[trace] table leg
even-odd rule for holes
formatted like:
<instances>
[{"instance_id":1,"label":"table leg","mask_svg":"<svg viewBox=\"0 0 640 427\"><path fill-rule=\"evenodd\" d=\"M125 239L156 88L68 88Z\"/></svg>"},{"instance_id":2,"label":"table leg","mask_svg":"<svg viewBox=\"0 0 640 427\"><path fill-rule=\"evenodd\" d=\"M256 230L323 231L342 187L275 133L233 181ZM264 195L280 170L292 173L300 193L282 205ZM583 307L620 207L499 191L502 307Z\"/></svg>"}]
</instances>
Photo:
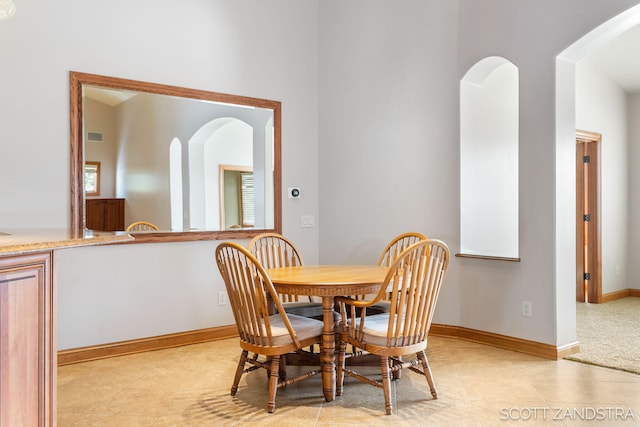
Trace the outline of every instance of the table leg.
<instances>
[{"instance_id":1,"label":"table leg","mask_svg":"<svg viewBox=\"0 0 640 427\"><path fill-rule=\"evenodd\" d=\"M320 357L322 368L322 374L323 390L326 401L331 401L335 400L336 386L335 343L335 339L334 304L334 296L323 296L322 299L324 326L322 340L322 349Z\"/></svg>"}]
</instances>

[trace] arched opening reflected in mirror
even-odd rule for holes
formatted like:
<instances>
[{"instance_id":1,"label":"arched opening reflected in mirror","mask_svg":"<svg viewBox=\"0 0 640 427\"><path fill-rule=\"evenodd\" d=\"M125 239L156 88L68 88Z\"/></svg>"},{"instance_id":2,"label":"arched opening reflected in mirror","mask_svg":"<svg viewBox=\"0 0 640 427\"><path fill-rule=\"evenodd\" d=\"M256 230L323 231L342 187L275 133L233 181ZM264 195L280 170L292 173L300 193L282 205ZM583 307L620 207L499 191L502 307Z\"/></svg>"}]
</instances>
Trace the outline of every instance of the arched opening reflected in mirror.
<instances>
[{"instance_id":1,"label":"arched opening reflected in mirror","mask_svg":"<svg viewBox=\"0 0 640 427\"><path fill-rule=\"evenodd\" d=\"M169 241L247 238L271 229L281 233L280 102L75 72L70 72L71 113L71 189L72 229L79 235L86 230L121 231L133 222L144 221L155 224L160 231L136 233L136 241ZM100 193L87 192L86 165L100 163ZM222 171L226 169L244 172L230 175L227 183Z\"/></svg>"}]
</instances>

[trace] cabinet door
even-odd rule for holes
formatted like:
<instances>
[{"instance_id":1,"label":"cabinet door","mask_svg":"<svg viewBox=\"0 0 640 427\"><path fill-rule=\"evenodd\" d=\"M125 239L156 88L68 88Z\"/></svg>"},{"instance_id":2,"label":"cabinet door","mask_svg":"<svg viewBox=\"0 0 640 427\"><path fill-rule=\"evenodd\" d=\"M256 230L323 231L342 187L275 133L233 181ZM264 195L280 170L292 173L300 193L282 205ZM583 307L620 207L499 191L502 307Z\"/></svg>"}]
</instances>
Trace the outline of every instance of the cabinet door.
<instances>
[{"instance_id":1,"label":"cabinet door","mask_svg":"<svg viewBox=\"0 0 640 427\"><path fill-rule=\"evenodd\" d=\"M86 227L91 230L108 231L124 231L124 199L86 199Z\"/></svg>"},{"instance_id":2,"label":"cabinet door","mask_svg":"<svg viewBox=\"0 0 640 427\"><path fill-rule=\"evenodd\" d=\"M124 200L120 199L111 199L105 201L105 216L104 231L120 231L124 230Z\"/></svg>"},{"instance_id":3,"label":"cabinet door","mask_svg":"<svg viewBox=\"0 0 640 427\"><path fill-rule=\"evenodd\" d=\"M52 310L53 304L53 295L51 283L50 253L16 257L0 258L0 427L27 426L55 426L55 359Z\"/></svg>"},{"instance_id":4,"label":"cabinet door","mask_svg":"<svg viewBox=\"0 0 640 427\"><path fill-rule=\"evenodd\" d=\"M103 230L104 226L104 201L97 199L88 199L86 202L86 228L93 230Z\"/></svg>"}]
</instances>

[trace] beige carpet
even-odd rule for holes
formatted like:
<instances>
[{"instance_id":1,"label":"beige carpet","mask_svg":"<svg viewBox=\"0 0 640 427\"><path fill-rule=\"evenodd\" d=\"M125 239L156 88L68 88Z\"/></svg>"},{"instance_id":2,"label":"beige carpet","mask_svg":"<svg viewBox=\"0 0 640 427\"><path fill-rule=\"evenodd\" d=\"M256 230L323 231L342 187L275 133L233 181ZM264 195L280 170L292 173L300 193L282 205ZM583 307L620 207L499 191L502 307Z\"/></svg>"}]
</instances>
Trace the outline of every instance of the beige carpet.
<instances>
[{"instance_id":1,"label":"beige carpet","mask_svg":"<svg viewBox=\"0 0 640 427\"><path fill-rule=\"evenodd\" d=\"M581 349L580 353L566 357L566 359L597 365L640 374L640 297L628 297L601 304L593 304L577 303L577 334Z\"/></svg>"}]
</instances>

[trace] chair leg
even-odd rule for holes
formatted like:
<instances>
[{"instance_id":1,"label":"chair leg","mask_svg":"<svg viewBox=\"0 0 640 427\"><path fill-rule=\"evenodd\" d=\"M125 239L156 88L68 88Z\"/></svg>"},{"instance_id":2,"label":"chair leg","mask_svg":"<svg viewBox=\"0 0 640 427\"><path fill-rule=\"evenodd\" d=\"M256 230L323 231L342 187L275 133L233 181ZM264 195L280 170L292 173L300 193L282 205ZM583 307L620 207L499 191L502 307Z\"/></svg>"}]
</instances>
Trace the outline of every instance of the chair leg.
<instances>
[{"instance_id":1,"label":"chair leg","mask_svg":"<svg viewBox=\"0 0 640 427\"><path fill-rule=\"evenodd\" d=\"M235 376L233 384L231 390L231 395L234 396L236 395L238 389L238 385L242 376L248 355L248 351L243 350L237 367Z\"/></svg>"},{"instance_id":2,"label":"chair leg","mask_svg":"<svg viewBox=\"0 0 640 427\"><path fill-rule=\"evenodd\" d=\"M429 385L431 394L434 399L438 399L437 392L433 378L432 372L430 368L426 354L423 350L417 353L417 358L421 361L424 374L426 378Z\"/></svg>"},{"instance_id":3,"label":"chair leg","mask_svg":"<svg viewBox=\"0 0 640 427\"><path fill-rule=\"evenodd\" d=\"M286 381L286 355L282 355L280 356L279 367L279 377L282 382Z\"/></svg>"},{"instance_id":4,"label":"chair leg","mask_svg":"<svg viewBox=\"0 0 640 427\"><path fill-rule=\"evenodd\" d=\"M272 357L269 369L269 377L268 396L267 409L269 413L273 413L275 409L275 403L279 377L279 373L280 357Z\"/></svg>"},{"instance_id":5,"label":"chair leg","mask_svg":"<svg viewBox=\"0 0 640 427\"><path fill-rule=\"evenodd\" d=\"M342 396L344 378L345 360L345 355L347 346L346 342L341 340L339 343L336 365L337 365L336 376L336 396Z\"/></svg>"},{"instance_id":6,"label":"chair leg","mask_svg":"<svg viewBox=\"0 0 640 427\"><path fill-rule=\"evenodd\" d=\"M392 374L393 381L398 380L401 378L401 374L402 370L400 369L396 371L393 371ZM398 358L402 363L402 356L399 356Z\"/></svg>"},{"instance_id":7,"label":"chair leg","mask_svg":"<svg viewBox=\"0 0 640 427\"><path fill-rule=\"evenodd\" d=\"M386 415L391 415L392 411L391 394L391 375L389 367L390 362L388 356L381 356L381 360L380 362L382 374L382 379L383 391L385 402L385 409Z\"/></svg>"}]
</instances>

